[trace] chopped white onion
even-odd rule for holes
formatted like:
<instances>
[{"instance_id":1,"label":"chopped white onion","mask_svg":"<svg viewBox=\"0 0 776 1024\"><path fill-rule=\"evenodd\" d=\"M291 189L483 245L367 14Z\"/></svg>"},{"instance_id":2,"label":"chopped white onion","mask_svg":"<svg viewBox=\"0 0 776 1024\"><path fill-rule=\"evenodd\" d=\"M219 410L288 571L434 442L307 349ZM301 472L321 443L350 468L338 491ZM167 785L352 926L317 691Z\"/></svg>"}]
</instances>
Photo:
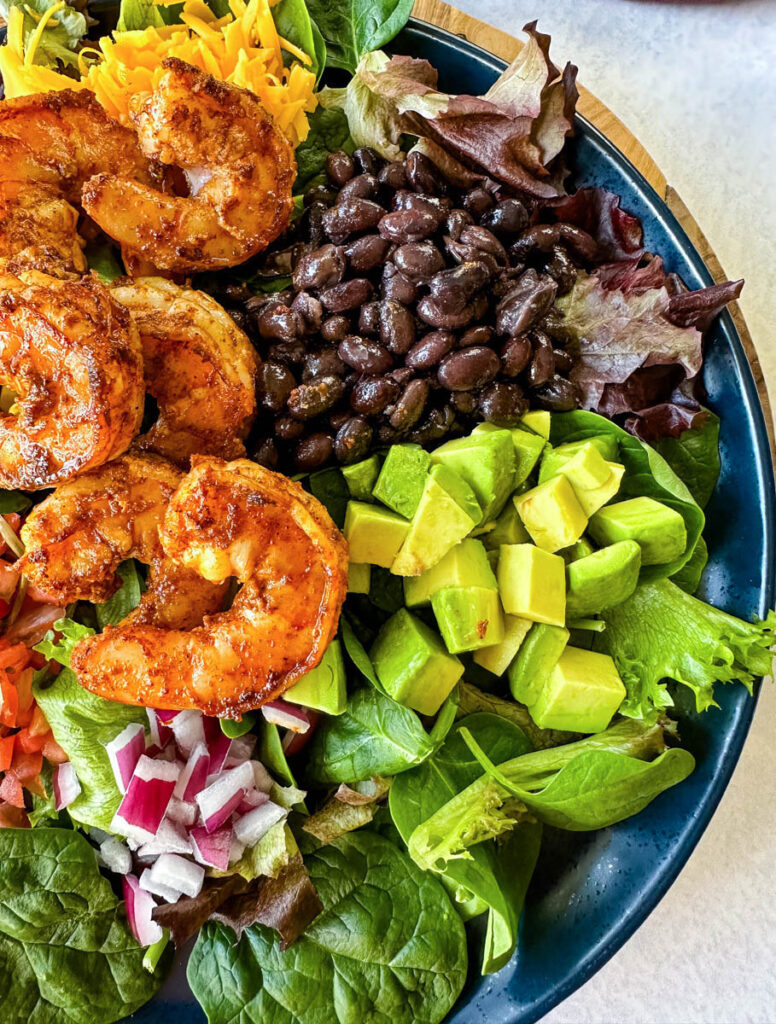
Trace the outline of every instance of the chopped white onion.
<instances>
[{"instance_id":1,"label":"chopped white onion","mask_svg":"<svg viewBox=\"0 0 776 1024\"><path fill-rule=\"evenodd\" d=\"M196 821L199 813L197 805L193 802L188 802L178 799L173 795L167 810L166 818L185 827L191 827Z\"/></svg>"},{"instance_id":2,"label":"chopped white onion","mask_svg":"<svg viewBox=\"0 0 776 1024\"><path fill-rule=\"evenodd\" d=\"M147 715L149 722L151 742L159 748L163 748L172 737L172 731L170 727L164 723L155 709L150 708L146 708Z\"/></svg>"},{"instance_id":3,"label":"chopped white onion","mask_svg":"<svg viewBox=\"0 0 776 1024\"><path fill-rule=\"evenodd\" d=\"M76 775L73 765L68 761L55 766L53 771L52 778L55 806L55 810L60 811L71 804L81 792L81 787Z\"/></svg>"},{"instance_id":4,"label":"chopped white onion","mask_svg":"<svg viewBox=\"0 0 776 1024\"><path fill-rule=\"evenodd\" d=\"M219 724L218 733L213 735L208 741L208 750L210 757L210 771L217 774L225 765L230 753L233 741L222 732Z\"/></svg>"},{"instance_id":5,"label":"chopped white onion","mask_svg":"<svg viewBox=\"0 0 776 1024\"><path fill-rule=\"evenodd\" d=\"M176 903L183 894L178 890L153 880L151 868L145 868L139 879L139 884L141 888L162 899L168 903Z\"/></svg>"},{"instance_id":6,"label":"chopped white onion","mask_svg":"<svg viewBox=\"0 0 776 1024\"><path fill-rule=\"evenodd\" d=\"M232 770L223 772L195 798L200 810L204 826L209 833L216 831L240 805L248 789L253 789L253 770L250 762L247 761Z\"/></svg>"},{"instance_id":7,"label":"chopped white onion","mask_svg":"<svg viewBox=\"0 0 776 1024\"><path fill-rule=\"evenodd\" d=\"M145 732L141 723L129 723L115 738L105 745L106 750L117 785L121 793L125 793L140 758L146 751L146 745Z\"/></svg>"},{"instance_id":8,"label":"chopped white onion","mask_svg":"<svg viewBox=\"0 0 776 1024\"><path fill-rule=\"evenodd\" d=\"M275 782L264 765L260 762L255 760L251 762L254 775L254 785L257 790L268 794Z\"/></svg>"},{"instance_id":9,"label":"chopped white onion","mask_svg":"<svg viewBox=\"0 0 776 1024\"><path fill-rule=\"evenodd\" d=\"M207 746L203 743L199 743L192 750L180 775L174 791L174 796L180 800L187 801L192 801L199 792L206 786L210 768L210 756Z\"/></svg>"},{"instance_id":10,"label":"chopped white onion","mask_svg":"<svg viewBox=\"0 0 776 1024\"><path fill-rule=\"evenodd\" d=\"M179 776L179 769L176 763L150 758L146 755L141 755L118 810L116 816L134 829L141 830L144 834L142 838L151 839L156 833L164 817ZM113 828L126 836L132 833Z\"/></svg>"},{"instance_id":11,"label":"chopped white onion","mask_svg":"<svg viewBox=\"0 0 776 1024\"><path fill-rule=\"evenodd\" d=\"M262 705L261 710L265 720L279 727L288 729L295 733L305 733L310 729L311 723L306 709L292 704L283 700L276 700Z\"/></svg>"},{"instance_id":12,"label":"chopped white onion","mask_svg":"<svg viewBox=\"0 0 776 1024\"><path fill-rule=\"evenodd\" d=\"M203 867L175 854L166 853L160 856L153 865L150 872L150 878L155 883L161 884L193 898L199 895L205 878L205 872Z\"/></svg>"},{"instance_id":13,"label":"chopped white onion","mask_svg":"<svg viewBox=\"0 0 776 1024\"><path fill-rule=\"evenodd\" d=\"M248 790L236 811L241 815L268 802L269 798L267 793L257 790Z\"/></svg>"},{"instance_id":14,"label":"chopped white onion","mask_svg":"<svg viewBox=\"0 0 776 1024\"><path fill-rule=\"evenodd\" d=\"M194 749L200 744L205 745L205 735L202 712L190 710L178 713L171 721L171 725L177 746L184 758L188 758Z\"/></svg>"},{"instance_id":15,"label":"chopped white onion","mask_svg":"<svg viewBox=\"0 0 776 1024\"><path fill-rule=\"evenodd\" d=\"M243 854L246 846L238 840L232 834L229 856L229 866L239 861Z\"/></svg>"},{"instance_id":16,"label":"chopped white onion","mask_svg":"<svg viewBox=\"0 0 776 1024\"><path fill-rule=\"evenodd\" d=\"M131 852L126 845L114 837L110 837L101 842L99 848L99 858L106 868L118 874L127 874L131 872L132 864Z\"/></svg>"},{"instance_id":17,"label":"chopped white onion","mask_svg":"<svg viewBox=\"0 0 776 1024\"><path fill-rule=\"evenodd\" d=\"M195 858L200 864L224 871L228 868L233 834L233 829L229 824L209 834L203 825L192 829L190 833Z\"/></svg>"},{"instance_id":18,"label":"chopped white onion","mask_svg":"<svg viewBox=\"0 0 776 1024\"><path fill-rule=\"evenodd\" d=\"M246 735L232 739L228 756L225 763L226 768L234 767L250 759L256 746L257 738L256 734L246 734Z\"/></svg>"},{"instance_id":19,"label":"chopped white onion","mask_svg":"<svg viewBox=\"0 0 776 1024\"><path fill-rule=\"evenodd\" d=\"M161 926L152 920L152 913L156 905L152 896L140 886L136 876L129 874L124 876L123 883L123 891L127 916L131 931L140 945L149 946L159 941L163 933Z\"/></svg>"},{"instance_id":20,"label":"chopped white onion","mask_svg":"<svg viewBox=\"0 0 776 1024\"><path fill-rule=\"evenodd\" d=\"M182 825L165 818L161 823L156 834L141 846L138 851L138 855L145 860L166 853L190 854L192 850L191 843Z\"/></svg>"},{"instance_id":21,"label":"chopped white onion","mask_svg":"<svg viewBox=\"0 0 776 1024\"><path fill-rule=\"evenodd\" d=\"M269 801L237 819L234 824L234 830L236 838L247 846L254 846L269 830L272 826L286 818L287 814L286 810Z\"/></svg>"}]
</instances>

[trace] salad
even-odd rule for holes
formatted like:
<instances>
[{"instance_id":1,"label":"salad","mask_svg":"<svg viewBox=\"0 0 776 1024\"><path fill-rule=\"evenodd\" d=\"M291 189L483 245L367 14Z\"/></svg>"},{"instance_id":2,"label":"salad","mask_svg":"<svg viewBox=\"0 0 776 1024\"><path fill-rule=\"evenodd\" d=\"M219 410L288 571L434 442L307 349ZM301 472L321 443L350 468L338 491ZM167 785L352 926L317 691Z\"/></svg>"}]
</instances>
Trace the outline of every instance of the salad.
<instances>
[{"instance_id":1,"label":"salad","mask_svg":"<svg viewBox=\"0 0 776 1024\"><path fill-rule=\"evenodd\" d=\"M576 68L551 63L548 37L529 24L523 51L483 97L446 94L428 62L384 51L410 18L405 0L353 1L346 9L304 0L122 1L109 34L76 2L6 0L0 138L0 965L7 1022L118 1022L154 998L184 947L189 985L211 1024L272 1020L439 1024L457 1003L470 970L493 975L518 954L520 917L548 832L602 830L636 814L695 770L674 711L677 694L707 711L721 683L753 684L770 671L776 614L750 624L697 598L707 560L704 511L720 473L719 418L702 403L703 333L743 282L691 291L645 248L640 222L603 188L571 189L565 161L576 101ZM485 940L474 953L466 932L480 918Z\"/></svg>"}]
</instances>

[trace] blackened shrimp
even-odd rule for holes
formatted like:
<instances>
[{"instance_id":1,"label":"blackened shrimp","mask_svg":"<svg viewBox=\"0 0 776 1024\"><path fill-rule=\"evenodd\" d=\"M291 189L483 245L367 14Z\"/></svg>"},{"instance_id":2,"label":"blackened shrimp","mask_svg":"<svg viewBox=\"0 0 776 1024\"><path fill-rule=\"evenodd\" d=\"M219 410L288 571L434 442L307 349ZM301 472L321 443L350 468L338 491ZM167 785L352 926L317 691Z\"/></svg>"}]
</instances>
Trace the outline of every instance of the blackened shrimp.
<instances>
[{"instance_id":1,"label":"blackened shrimp","mask_svg":"<svg viewBox=\"0 0 776 1024\"><path fill-rule=\"evenodd\" d=\"M16 181L0 181L0 271L16 275L25 270L37 270L56 276L79 276L87 271L82 242L77 232L78 213L56 189L47 185Z\"/></svg>"},{"instance_id":2,"label":"blackened shrimp","mask_svg":"<svg viewBox=\"0 0 776 1024\"><path fill-rule=\"evenodd\" d=\"M292 148L255 95L246 90L218 80L175 57L163 60L164 72L151 96L137 98L132 115L145 156L181 169L187 177L191 194L186 197L160 193L129 170L97 174L83 189L83 207L107 234L120 243L127 259L141 257L162 270L187 272L231 266L243 262L271 243L288 225L292 208L291 186L296 172Z\"/></svg>"},{"instance_id":3,"label":"blackened shrimp","mask_svg":"<svg viewBox=\"0 0 776 1024\"><path fill-rule=\"evenodd\" d=\"M144 399L143 363L139 336L129 314L94 277L66 281L36 271L26 271L17 276L0 273L0 381L17 394L10 412L0 414L0 488L34 490L53 487L92 467L99 466L127 450L140 425Z\"/></svg>"},{"instance_id":4,"label":"blackened shrimp","mask_svg":"<svg viewBox=\"0 0 776 1024\"><path fill-rule=\"evenodd\" d=\"M206 293L179 286L162 278L141 278L132 283L113 287L112 294L130 313L139 330L143 351L147 392L156 400L159 412L158 419L147 433L135 441L134 449L155 452L186 468L191 454L208 454L233 459L245 454L244 439L255 417L258 357L247 337L225 310Z\"/></svg>"},{"instance_id":5,"label":"blackened shrimp","mask_svg":"<svg viewBox=\"0 0 776 1024\"><path fill-rule=\"evenodd\" d=\"M297 483L245 459L229 463L210 458L194 458L192 468L177 489L168 506L160 533L165 554L182 566L217 584L235 577L242 585L230 609L208 617L194 629L164 629L148 625L120 624L77 644L70 661L82 685L95 693L125 703L172 709L198 708L212 715L235 717L281 694L298 678L316 666L335 633L347 586L347 544L322 505Z\"/></svg>"}]
</instances>

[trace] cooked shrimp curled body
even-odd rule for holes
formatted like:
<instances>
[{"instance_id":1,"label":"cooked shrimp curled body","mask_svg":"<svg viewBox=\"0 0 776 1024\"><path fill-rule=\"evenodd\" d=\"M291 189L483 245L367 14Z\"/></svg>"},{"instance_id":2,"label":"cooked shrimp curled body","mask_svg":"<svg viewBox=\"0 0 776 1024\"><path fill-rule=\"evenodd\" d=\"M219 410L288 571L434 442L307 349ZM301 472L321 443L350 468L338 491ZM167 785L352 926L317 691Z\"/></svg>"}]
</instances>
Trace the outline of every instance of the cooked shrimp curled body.
<instances>
[{"instance_id":1,"label":"cooked shrimp curled body","mask_svg":"<svg viewBox=\"0 0 776 1024\"><path fill-rule=\"evenodd\" d=\"M77 232L78 213L56 189L48 185L16 181L0 181L0 271L16 275L25 270L38 270L58 277L82 275L88 269L83 250L83 243Z\"/></svg>"},{"instance_id":2,"label":"cooked shrimp curled body","mask_svg":"<svg viewBox=\"0 0 776 1024\"><path fill-rule=\"evenodd\" d=\"M243 584L230 609L205 618L203 625L187 630L121 624L77 644L71 662L83 686L100 695L123 702L166 709L198 708L209 714L235 717L279 695L303 674L316 666L336 631L347 586L347 544L321 504L294 482L245 459L227 463L213 458L197 458L168 505L160 533L166 555L210 581L221 582L233 576Z\"/></svg>"},{"instance_id":3,"label":"cooked shrimp curled body","mask_svg":"<svg viewBox=\"0 0 776 1024\"><path fill-rule=\"evenodd\" d=\"M126 455L108 464L90 471L61 486L33 509L21 530L26 552L18 564L27 579L52 599L64 604L77 600L104 602L115 592L121 580L116 572L120 563L132 557L151 567L146 588L136 609L123 621L185 628L201 622L204 615L220 609L226 587L209 582L196 573L171 561L164 554L158 532L169 501L184 474L158 457Z\"/></svg>"},{"instance_id":4,"label":"cooked shrimp curled body","mask_svg":"<svg viewBox=\"0 0 776 1024\"><path fill-rule=\"evenodd\" d=\"M139 330L143 351L147 392L157 401L159 417L147 433L135 441L133 449L154 452L187 469L191 454L208 454L233 459L245 454L244 439L255 417L258 357L248 338L224 309L206 293L179 286L162 278L139 278L132 283L114 286L111 293L130 313Z\"/></svg>"},{"instance_id":5,"label":"cooked shrimp curled body","mask_svg":"<svg viewBox=\"0 0 776 1024\"><path fill-rule=\"evenodd\" d=\"M102 229L120 243L126 256L143 258L163 270L196 271L236 265L250 258L276 238L288 224L293 204L291 192L295 168L292 148L255 95L249 91L218 80L179 59L170 57L161 62L164 72L152 95L138 98L131 113L145 156L184 170L192 194L184 197L160 193L129 172L98 173L83 189L83 207Z\"/></svg>"},{"instance_id":6,"label":"cooked shrimp curled body","mask_svg":"<svg viewBox=\"0 0 776 1024\"><path fill-rule=\"evenodd\" d=\"M144 398L142 353L137 331L128 313L94 277L66 281L36 271L26 271L17 276L0 273L0 380L18 394L13 411L0 415L0 488L34 490L52 487L89 468L102 464L126 450L140 425Z\"/></svg>"}]
</instances>

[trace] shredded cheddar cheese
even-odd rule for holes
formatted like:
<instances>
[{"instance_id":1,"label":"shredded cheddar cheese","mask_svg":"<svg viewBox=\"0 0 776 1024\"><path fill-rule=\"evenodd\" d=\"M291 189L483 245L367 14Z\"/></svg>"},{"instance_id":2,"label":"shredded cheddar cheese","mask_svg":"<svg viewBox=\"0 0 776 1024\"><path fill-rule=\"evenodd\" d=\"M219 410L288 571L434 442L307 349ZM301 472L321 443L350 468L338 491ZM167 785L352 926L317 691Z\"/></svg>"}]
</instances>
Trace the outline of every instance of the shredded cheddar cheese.
<instances>
[{"instance_id":1,"label":"shredded cheddar cheese","mask_svg":"<svg viewBox=\"0 0 776 1024\"><path fill-rule=\"evenodd\" d=\"M80 81L34 63L35 49L49 19L54 18L65 3L54 5L42 17L25 50L22 12L13 6L10 10L6 45L0 47L0 66L8 98L43 91L77 88L91 88L106 111L122 123L129 123L132 96L151 92L162 74L161 63L166 57L175 56L221 79L252 91L260 100L295 147L308 133L307 115L316 108L315 81L308 55L278 34L272 15L273 0L229 0L231 14L218 19L202 0L186 0L179 25L151 27L138 31L117 31L100 39L94 47L85 48L79 55ZM294 59L287 68L282 60L284 51Z\"/></svg>"}]
</instances>

